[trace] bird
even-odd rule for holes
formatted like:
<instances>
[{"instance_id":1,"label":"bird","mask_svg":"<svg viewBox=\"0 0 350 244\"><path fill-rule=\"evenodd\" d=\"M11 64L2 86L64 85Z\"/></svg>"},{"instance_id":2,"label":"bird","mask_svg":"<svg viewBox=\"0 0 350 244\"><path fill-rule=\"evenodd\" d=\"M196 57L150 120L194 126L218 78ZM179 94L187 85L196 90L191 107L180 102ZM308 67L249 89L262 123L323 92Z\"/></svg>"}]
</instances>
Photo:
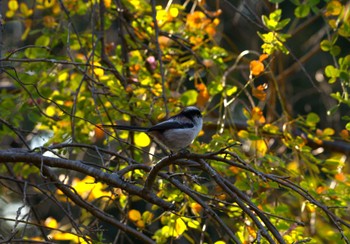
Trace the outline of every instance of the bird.
<instances>
[{"instance_id":1,"label":"bird","mask_svg":"<svg viewBox=\"0 0 350 244\"><path fill-rule=\"evenodd\" d=\"M156 124L150 127L146 127L123 125L103 125L103 127L111 127L118 130L124 130L131 131L144 132L148 134L156 140L160 144L166 147L172 152L177 152L183 150L189 146L194 140L198 135L202 128L203 124L203 120L201 112L197 107L193 106L186 107L179 113L162 122Z\"/></svg>"}]
</instances>

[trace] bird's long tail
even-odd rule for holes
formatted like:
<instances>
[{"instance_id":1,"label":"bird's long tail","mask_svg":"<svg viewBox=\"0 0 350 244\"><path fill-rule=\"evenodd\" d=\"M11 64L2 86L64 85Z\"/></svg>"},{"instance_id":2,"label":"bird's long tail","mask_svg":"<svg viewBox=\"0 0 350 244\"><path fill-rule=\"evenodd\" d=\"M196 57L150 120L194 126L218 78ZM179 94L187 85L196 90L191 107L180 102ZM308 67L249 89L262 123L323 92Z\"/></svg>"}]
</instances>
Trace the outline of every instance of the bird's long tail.
<instances>
[{"instance_id":1,"label":"bird's long tail","mask_svg":"<svg viewBox=\"0 0 350 244\"><path fill-rule=\"evenodd\" d=\"M141 132L147 132L149 128L138 126L119 125L102 125L102 127L107 128L113 128L119 130L138 131Z\"/></svg>"}]
</instances>

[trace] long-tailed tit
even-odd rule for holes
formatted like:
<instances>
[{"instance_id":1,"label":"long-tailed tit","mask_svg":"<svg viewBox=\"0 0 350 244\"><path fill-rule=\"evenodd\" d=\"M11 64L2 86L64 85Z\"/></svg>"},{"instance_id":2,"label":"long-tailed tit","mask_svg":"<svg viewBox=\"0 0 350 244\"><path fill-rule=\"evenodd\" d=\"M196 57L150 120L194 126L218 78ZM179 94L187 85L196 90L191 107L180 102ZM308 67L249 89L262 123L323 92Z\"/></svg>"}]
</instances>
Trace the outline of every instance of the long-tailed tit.
<instances>
[{"instance_id":1,"label":"long-tailed tit","mask_svg":"<svg viewBox=\"0 0 350 244\"><path fill-rule=\"evenodd\" d=\"M156 141L172 151L178 151L185 148L190 145L197 136L201 129L202 129L203 121L201 113L199 109L193 106L190 106L185 108L178 114L170 118L151 127L143 127L123 125L104 125L104 127L112 127L119 130L138 131L147 133L154 137Z\"/></svg>"}]
</instances>

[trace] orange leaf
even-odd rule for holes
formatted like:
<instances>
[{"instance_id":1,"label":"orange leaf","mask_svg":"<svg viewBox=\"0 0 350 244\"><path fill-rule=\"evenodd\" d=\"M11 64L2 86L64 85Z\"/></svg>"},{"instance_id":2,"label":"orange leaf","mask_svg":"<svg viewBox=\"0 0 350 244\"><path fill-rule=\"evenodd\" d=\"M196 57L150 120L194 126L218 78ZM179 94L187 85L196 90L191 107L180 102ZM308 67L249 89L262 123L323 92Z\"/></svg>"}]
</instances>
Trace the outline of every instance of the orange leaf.
<instances>
[{"instance_id":1,"label":"orange leaf","mask_svg":"<svg viewBox=\"0 0 350 244\"><path fill-rule=\"evenodd\" d=\"M316 192L317 194L321 194L325 192L327 189L327 187L323 186L319 186L318 188L317 186Z\"/></svg>"},{"instance_id":2,"label":"orange leaf","mask_svg":"<svg viewBox=\"0 0 350 244\"><path fill-rule=\"evenodd\" d=\"M266 59L268 58L268 54L261 54L259 58L259 61L262 62Z\"/></svg>"},{"instance_id":3,"label":"orange leaf","mask_svg":"<svg viewBox=\"0 0 350 244\"><path fill-rule=\"evenodd\" d=\"M339 133L342 138L342 139L347 140L349 140L350 138L350 134L348 130L344 129Z\"/></svg>"},{"instance_id":4,"label":"orange leaf","mask_svg":"<svg viewBox=\"0 0 350 244\"><path fill-rule=\"evenodd\" d=\"M265 101L266 97L267 93L266 95L265 89L266 91L266 86L264 85L260 85L257 87L252 89L252 95L257 98L261 101Z\"/></svg>"},{"instance_id":5,"label":"orange leaf","mask_svg":"<svg viewBox=\"0 0 350 244\"><path fill-rule=\"evenodd\" d=\"M263 63L261 61L257 60L254 60L250 62L250 68L251 72L254 76L258 76L259 75L263 72L265 68Z\"/></svg>"},{"instance_id":6,"label":"orange leaf","mask_svg":"<svg viewBox=\"0 0 350 244\"><path fill-rule=\"evenodd\" d=\"M261 124L265 123L266 121L264 115L263 117L263 113L259 107L254 107L252 110L251 115L252 119L257 123L257 122Z\"/></svg>"},{"instance_id":7,"label":"orange leaf","mask_svg":"<svg viewBox=\"0 0 350 244\"><path fill-rule=\"evenodd\" d=\"M345 173L340 172L342 173L338 173L335 175L335 179L338 181L344 182L346 179L345 175L343 174Z\"/></svg>"},{"instance_id":8,"label":"orange leaf","mask_svg":"<svg viewBox=\"0 0 350 244\"><path fill-rule=\"evenodd\" d=\"M139 211L134 209L131 209L128 213L128 217L130 220L135 222L141 220L141 215Z\"/></svg>"},{"instance_id":9,"label":"orange leaf","mask_svg":"<svg viewBox=\"0 0 350 244\"><path fill-rule=\"evenodd\" d=\"M194 214L198 215L202 210L202 206L196 202L192 202L194 203L191 203L191 210L192 210Z\"/></svg>"},{"instance_id":10,"label":"orange leaf","mask_svg":"<svg viewBox=\"0 0 350 244\"><path fill-rule=\"evenodd\" d=\"M208 101L210 97L210 95L205 84L201 83L198 83L195 85L199 93L197 97L197 101L196 103L199 108L201 108L205 107L205 106Z\"/></svg>"}]
</instances>

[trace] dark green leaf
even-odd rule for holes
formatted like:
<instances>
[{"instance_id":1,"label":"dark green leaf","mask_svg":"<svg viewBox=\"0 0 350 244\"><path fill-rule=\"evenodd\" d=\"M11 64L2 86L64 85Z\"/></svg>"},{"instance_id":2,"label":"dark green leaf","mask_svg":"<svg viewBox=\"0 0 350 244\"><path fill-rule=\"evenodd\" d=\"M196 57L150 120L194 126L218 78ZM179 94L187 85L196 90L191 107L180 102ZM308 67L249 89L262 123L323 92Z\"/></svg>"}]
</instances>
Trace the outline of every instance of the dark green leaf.
<instances>
[{"instance_id":1,"label":"dark green leaf","mask_svg":"<svg viewBox=\"0 0 350 244\"><path fill-rule=\"evenodd\" d=\"M309 15L310 11L310 6L305 4L303 4L299 5L295 10L294 13L297 18L303 18Z\"/></svg>"}]
</instances>

